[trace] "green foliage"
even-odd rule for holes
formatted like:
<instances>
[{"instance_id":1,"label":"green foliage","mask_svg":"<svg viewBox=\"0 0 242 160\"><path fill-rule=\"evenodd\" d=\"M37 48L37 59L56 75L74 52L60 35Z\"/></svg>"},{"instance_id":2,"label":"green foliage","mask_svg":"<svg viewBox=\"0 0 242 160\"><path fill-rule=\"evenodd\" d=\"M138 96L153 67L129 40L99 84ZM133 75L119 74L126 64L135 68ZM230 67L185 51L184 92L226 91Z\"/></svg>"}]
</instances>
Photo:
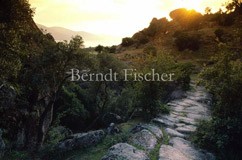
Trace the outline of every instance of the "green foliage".
<instances>
[{"instance_id":1,"label":"green foliage","mask_svg":"<svg viewBox=\"0 0 242 160\"><path fill-rule=\"evenodd\" d=\"M166 145L169 145L170 138L167 132L166 132L164 128L161 129L163 134L163 139L162 143Z\"/></svg>"},{"instance_id":2,"label":"green foliage","mask_svg":"<svg viewBox=\"0 0 242 160\"><path fill-rule=\"evenodd\" d=\"M222 26L229 26L233 25L235 20L233 15L232 14L228 14L224 13L222 14L220 14L218 18L218 24Z\"/></svg>"},{"instance_id":3,"label":"green foliage","mask_svg":"<svg viewBox=\"0 0 242 160\"><path fill-rule=\"evenodd\" d=\"M0 23L14 23L22 21L22 22L24 21L25 22L31 19L33 15L33 11L30 8L30 6L27 0L9 0L7 1L1 1L0 14Z\"/></svg>"},{"instance_id":4,"label":"green foliage","mask_svg":"<svg viewBox=\"0 0 242 160\"><path fill-rule=\"evenodd\" d=\"M193 72L194 68L194 65L193 64L188 62L189 63L181 63L177 65L174 72L177 74L175 74L176 78L176 82L180 85L183 90L187 90L190 89L190 82L191 78L190 77Z\"/></svg>"},{"instance_id":5,"label":"green foliage","mask_svg":"<svg viewBox=\"0 0 242 160\"><path fill-rule=\"evenodd\" d=\"M159 151L162 144L161 140L159 140L154 149L149 153L149 157L151 160L155 160L159 159Z\"/></svg>"},{"instance_id":6,"label":"green foliage","mask_svg":"<svg viewBox=\"0 0 242 160\"><path fill-rule=\"evenodd\" d=\"M210 92L213 94L213 98L214 102L212 110L212 120L203 122L199 125L198 130L194 137L194 141L201 146L212 149L215 152L223 159L241 159L242 156L239 150L242 146L242 141L241 137L242 131L242 96L241 92L238 88L242 88L242 64L240 59L240 55L231 53L227 51L225 51L213 59L216 63L212 66L207 68L200 74L203 79L203 83L205 83Z\"/></svg>"},{"instance_id":7,"label":"green foliage","mask_svg":"<svg viewBox=\"0 0 242 160\"><path fill-rule=\"evenodd\" d=\"M183 32L176 32L174 35L176 39L175 42L176 45L179 51L185 51L183 50L188 49L194 51L195 51L199 50L201 42L200 40L200 36L198 35L189 35Z\"/></svg>"},{"instance_id":8,"label":"green foliage","mask_svg":"<svg viewBox=\"0 0 242 160\"><path fill-rule=\"evenodd\" d=\"M133 39L128 37L124 38L123 37L121 45L125 47L128 47L134 44L135 43Z\"/></svg>"},{"instance_id":9,"label":"green foliage","mask_svg":"<svg viewBox=\"0 0 242 160\"><path fill-rule=\"evenodd\" d=\"M157 81L141 82L137 84L138 102L138 106L142 108L143 113L144 117L148 119L155 116L160 113L168 113L170 109L163 105L169 96L170 93L177 87L181 87L185 88L189 85L190 81L190 76L192 68L192 66L187 64L182 64L176 63L173 57L167 54L163 53L162 54L158 54L156 57L152 56L147 56L145 64L143 68L142 67L143 73L151 72L150 71L151 68L155 70L158 73L167 73L169 74L173 72L174 76L170 82Z\"/></svg>"},{"instance_id":10,"label":"green foliage","mask_svg":"<svg viewBox=\"0 0 242 160\"><path fill-rule=\"evenodd\" d=\"M30 159L29 156L30 155L26 152L20 151L11 151L7 153L6 154L3 158L6 159L8 159L11 160L9 159L14 160L26 160Z\"/></svg>"},{"instance_id":11,"label":"green foliage","mask_svg":"<svg viewBox=\"0 0 242 160\"><path fill-rule=\"evenodd\" d=\"M158 55L157 54L157 50L156 47L155 47L151 45L148 46L143 49L143 51L146 55L147 54L154 56Z\"/></svg>"},{"instance_id":12,"label":"green foliage","mask_svg":"<svg viewBox=\"0 0 242 160\"><path fill-rule=\"evenodd\" d=\"M101 45L97 45L99 46L95 47L95 51L98 51L96 52L101 53L104 49L105 48Z\"/></svg>"}]
</instances>

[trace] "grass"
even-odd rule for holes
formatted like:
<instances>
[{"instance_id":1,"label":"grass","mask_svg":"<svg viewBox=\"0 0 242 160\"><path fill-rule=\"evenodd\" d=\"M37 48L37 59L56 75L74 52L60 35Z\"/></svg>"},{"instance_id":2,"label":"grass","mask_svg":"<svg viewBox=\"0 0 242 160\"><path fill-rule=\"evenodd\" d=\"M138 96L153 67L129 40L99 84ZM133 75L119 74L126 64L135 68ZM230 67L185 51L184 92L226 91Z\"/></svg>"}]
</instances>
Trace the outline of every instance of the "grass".
<instances>
[{"instance_id":1,"label":"grass","mask_svg":"<svg viewBox=\"0 0 242 160\"><path fill-rule=\"evenodd\" d=\"M162 143L166 145L168 145L170 140L169 136L166 132L164 128L162 128L163 138L163 139Z\"/></svg>"},{"instance_id":2,"label":"grass","mask_svg":"<svg viewBox=\"0 0 242 160\"><path fill-rule=\"evenodd\" d=\"M155 147L149 154L149 156L150 160L155 160L159 159L159 153L160 147L162 143L162 139L159 141L158 141L157 145Z\"/></svg>"}]
</instances>

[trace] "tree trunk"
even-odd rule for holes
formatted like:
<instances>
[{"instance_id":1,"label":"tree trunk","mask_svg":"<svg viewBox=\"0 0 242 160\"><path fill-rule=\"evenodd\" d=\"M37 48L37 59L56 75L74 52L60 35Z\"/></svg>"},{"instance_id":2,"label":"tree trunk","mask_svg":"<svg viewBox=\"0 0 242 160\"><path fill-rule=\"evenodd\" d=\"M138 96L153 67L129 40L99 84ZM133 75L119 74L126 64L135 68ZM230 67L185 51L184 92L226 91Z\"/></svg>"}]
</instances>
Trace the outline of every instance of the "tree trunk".
<instances>
[{"instance_id":1,"label":"tree trunk","mask_svg":"<svg viewBox=\"0 0 242 160\"><path fill-rule=\"evenodd\" d=\"M46 135L51 124L53 119L53 112L54 104L54 100L52 101L50 101L48 105L45 109L40 118L38 129L38 138L36 148L37 150L41 148L43 145Z\"/></svg>"}]
</instances>

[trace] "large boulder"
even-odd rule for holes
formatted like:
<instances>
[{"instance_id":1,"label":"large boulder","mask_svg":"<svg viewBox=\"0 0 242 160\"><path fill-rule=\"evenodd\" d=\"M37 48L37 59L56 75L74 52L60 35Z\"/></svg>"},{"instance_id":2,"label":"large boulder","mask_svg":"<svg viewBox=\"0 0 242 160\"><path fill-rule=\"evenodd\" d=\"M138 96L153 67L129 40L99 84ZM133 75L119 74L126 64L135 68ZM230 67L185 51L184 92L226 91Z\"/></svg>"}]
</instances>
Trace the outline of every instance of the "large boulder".
<instances>
[{"instance_id":1,"label":"large boulder","mask_svg":"<svg viewBox=\"0 0 242 160\"><path fill-rule=\"evenodd\" d=\"M119 143L111 147L108 151L108 153L100 160L149 160L149 158L144 151L138 149L126 143Z\"/></svg>"},{"instance_id":2,"label":"large boulder","mask_svg":"<svg viewBox=\"0 0 242 160\"><path fill-rule=\"evenodd\" d=\"M94 146L103 140L105 136L105 132L102 130L96 130L98 131L93 131L85 133L80 133L71 135L71 136L64 140L59 142L56 147L59 150L64 151L68 151L73 149L86 148L93 146Z\"/></svg>"},{"instance_id":3,"label":"large boulder","mask_svg":"<svg viewBox=\"0 0 242 160\"><path fill-rule=\"evenodd\" d=\"M0 130L0 158L3 156L5 148L6 147L4 142L2 138L2 134L3 132L1 128Z\"/></svg>"},{"instance_id":4,"label":"large boulder","mask_svg":"<svg viewBox=\"0 0 242 160\"><path fill-rule=\"evenodd\" d=\"M130 141L131 143L139 146L144 148L145 150L149 151L155 148L156 144L157 144L157 140L155 136L156 135L154 135L149 131L145 129L144 129L141 131L136 133L131 136Z\"/></svg>"}]
</instances>

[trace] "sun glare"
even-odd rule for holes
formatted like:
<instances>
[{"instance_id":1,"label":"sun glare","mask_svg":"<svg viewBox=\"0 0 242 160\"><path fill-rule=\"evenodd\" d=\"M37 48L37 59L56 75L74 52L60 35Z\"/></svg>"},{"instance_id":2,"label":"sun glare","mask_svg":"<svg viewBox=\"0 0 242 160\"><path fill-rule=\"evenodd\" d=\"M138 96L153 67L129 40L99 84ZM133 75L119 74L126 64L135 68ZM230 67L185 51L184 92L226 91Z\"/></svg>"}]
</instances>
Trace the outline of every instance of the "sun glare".
<instances>
[{"instance_id":1,"label":"sun glare","mask_svg":"<svg viewBox=\"0 0 242 160\"><path fill-rule=\"evenodd\" d=\"M204 0L181 0L182 2L181 1L182 5L181 3L182 7L183 7L190 10L190 9L194 9L199 12L204 12L205 9L203 5L202 7L202 1Z\"/></svg>"}]
</instances>

